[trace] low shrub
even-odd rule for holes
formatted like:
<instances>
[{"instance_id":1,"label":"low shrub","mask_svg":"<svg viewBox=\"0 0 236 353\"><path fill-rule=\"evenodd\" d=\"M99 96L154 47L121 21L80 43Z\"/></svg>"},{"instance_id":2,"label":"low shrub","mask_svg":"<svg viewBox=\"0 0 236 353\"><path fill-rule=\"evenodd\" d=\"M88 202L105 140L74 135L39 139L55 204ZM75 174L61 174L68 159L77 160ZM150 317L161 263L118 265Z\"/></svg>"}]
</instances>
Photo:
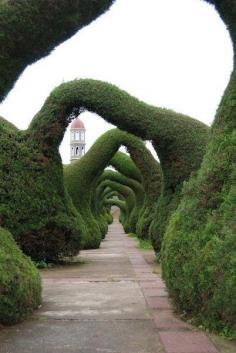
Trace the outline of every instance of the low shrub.
<instances>
[{"instance_id":1,"label":"low shrub","mask_svg":"<svg viewBox=\"0 0 236 353\"><path fill-rule=\"evenodd\" d=\"M0 228L0 324L7 325L14 324L22 320L41 304L41 283L39 273L30 259L22 253L16 244L11 234L2 228Z\"/></svg>"}]
</instances>

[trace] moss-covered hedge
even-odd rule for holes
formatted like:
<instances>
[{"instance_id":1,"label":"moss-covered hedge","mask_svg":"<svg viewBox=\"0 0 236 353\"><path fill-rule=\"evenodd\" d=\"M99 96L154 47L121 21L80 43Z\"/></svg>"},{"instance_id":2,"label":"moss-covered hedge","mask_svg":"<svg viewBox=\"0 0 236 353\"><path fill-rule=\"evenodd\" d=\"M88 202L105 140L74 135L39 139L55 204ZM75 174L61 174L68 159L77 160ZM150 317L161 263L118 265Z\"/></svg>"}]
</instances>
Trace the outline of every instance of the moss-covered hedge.
<instances>
[{"instance_id":1,"label":"moss-covered hedge","mask_svg":"<svg viewBox=\"0 0 236 353\"><path fill-rule=\"evenodd\" d=\"M166 232L162 254L164 277L177 306L181 309L194 316L206 326L216 330L222 330L227 333L236 328L236 201L236 74L234 69L228 86L218 109L211 131L210 141L200 169L183 188L183 195L179 207L172 217ZM236 22L236 4L234 0L210 1L215 4L217 10L229 29L235 50Z\"/></svg>"},{"instance_id":2,"label":"moss-covered hedge","mask_svg":"<svg viewBox=\"0 0 236 353\"><path fill-rule=\"evenodd\" d=\"M0 228L0 324L6 325L13 324L22 320L35 309L40 305L41 299L41 283L39 273L30 259L23 254L16 244L11 234L2 228Z\"/></svg>"}]
</instances>

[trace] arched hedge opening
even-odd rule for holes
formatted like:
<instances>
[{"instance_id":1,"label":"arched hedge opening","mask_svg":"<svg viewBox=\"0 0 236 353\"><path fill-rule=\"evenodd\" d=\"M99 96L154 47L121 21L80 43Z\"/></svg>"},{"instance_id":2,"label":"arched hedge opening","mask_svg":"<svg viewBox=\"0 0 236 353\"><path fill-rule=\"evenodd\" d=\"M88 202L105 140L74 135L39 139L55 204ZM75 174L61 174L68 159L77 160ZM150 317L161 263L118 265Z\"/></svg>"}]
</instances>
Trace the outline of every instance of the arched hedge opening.
<instances>
[{"instance_id":1,"label":"arched hedge opening","mask_svg":"<svg viewBox=\"0 0 236 353\"><path fill-rule=\"evenodd\" d=\"M106 120L116 125L121 128L141 137L152 141L159 157L163 176L163 185L161 197L159 199L160 204L157 223L161 220L163 226L160 232L157 226L156 228L155 239L153 236L153 243L156 251L160 250L161 241L165 227L168 222L170 214L174 211L179 202L182 185L184 180L188 179L192 171L196 170L200 165L208 138L208 127L198 121L172 111L153 107L142 102L114 86L100 81L90 80L77 80L63 84L53 91L38 114L34 118L30 126L30 130L33 138L44 149L57 147L63 136L65 128L69 122L68 117L75 106L79 110L86 108L86 109L97 113Z\"/></svg>"}]
</instances>

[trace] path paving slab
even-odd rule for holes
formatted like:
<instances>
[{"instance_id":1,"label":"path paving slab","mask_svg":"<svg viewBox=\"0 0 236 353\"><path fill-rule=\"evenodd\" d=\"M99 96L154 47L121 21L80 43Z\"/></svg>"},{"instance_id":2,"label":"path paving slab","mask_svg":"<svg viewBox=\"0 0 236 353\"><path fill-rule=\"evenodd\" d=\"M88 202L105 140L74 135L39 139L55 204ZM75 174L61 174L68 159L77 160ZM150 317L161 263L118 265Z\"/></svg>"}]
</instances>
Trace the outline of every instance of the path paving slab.
<instances>
[{"instance_id":1,"label":"path paving slab","mask_svg":"<svg viewBox=\"0 0 236 353\"><path fill-rule=\"evenodd\" d=\"M175 316L172 310L161 310L163 311L158 311L158 312L154 314L154 321L157 328L161 330L173 331L174 330L191 330L192 328L192 326L182 320L181 320Z\"/></svg>"},{"instance_id":2,"label":"path paving slab","mask_svg":"<svg viewBox=\"0 0 236 353\"><path fill-rule=\"evenodd\" d=\"M160 336L163 343L165 347L167 353L217 353L217 350L209 339L204 333L198 332L180 332L160 332Z\"/></svg>"}]
</instances>

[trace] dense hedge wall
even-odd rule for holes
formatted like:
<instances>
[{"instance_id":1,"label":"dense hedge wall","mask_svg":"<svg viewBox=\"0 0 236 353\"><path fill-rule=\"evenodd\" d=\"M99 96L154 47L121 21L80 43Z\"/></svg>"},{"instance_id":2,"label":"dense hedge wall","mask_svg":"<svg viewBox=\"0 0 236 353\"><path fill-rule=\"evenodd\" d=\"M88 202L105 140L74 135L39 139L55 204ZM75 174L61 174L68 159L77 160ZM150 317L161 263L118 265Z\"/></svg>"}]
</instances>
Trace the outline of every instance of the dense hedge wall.
<instances>
[{"instance_id":1,"label":"dense hedge wall","mask_svg":"<svg viewBox=\"0 0 236 353\"><path fill-rule=\"evenodd\" d=\"M218 109L215 120L211 129L210 141L200 169L184 186L183 195L179 207L171 219L165 236L162 257L164 277L177 306L182 310L186 311L189 315L193 315L206 326L210 328L227 332L236 328L236 243L235 239L236 229L236 105L236 73L234 68L230 81ZM235 51L236 21L236 4L234 0L210 1L215 4L217 10L229 29Z\"/></svg>"},{"instance_id":2,"label":"dense hedge wall","mask_svg":"<svg viewBox=\"0 0 236 353\"><path fill-rule=\"evenodd\" d=\"M0 81L0 102L11 88L21 72L28 65L46 55L57 45L72 36L78 30L92 21L107 9L114 2L110 0L60 0L60 3L56 0L44 1L46 0L28 0L6 1L0 0L0 66L1 70Z\"/></svg>"},{"instance_id":3,"label":"dense hedge wall","mask_svg":"<svg viewBox=\"0 0 236 353\"><path fill-rule=\"evenodd\" d=\"M20 131L2 120L0 132L1 133L0 146L1 153L0 160L0 188L1 192L0 215L0 225L10 230L25 253L29 255L36 260L53 261L64 255L73 255L77 253L80 247L80 226L76 211L71 202L64 187L61 160L58 151L48 149L47 153L43 152L31 137L30 131Z\"/></svg>"},{"instance_id":4,"label":"dense hedge wall","mask_svg":"<svg viewBox=\"0 0 236 353\"><path fill-rule=\"evenodd\" d=\"M8 325L13 324L23 319L36 308L40 305L41 299L41 286L40 277L38 272L29 258L25 256L17 246L11 234L2 228L0 228L0 324Z\"/></svg>"}]
</instances>

